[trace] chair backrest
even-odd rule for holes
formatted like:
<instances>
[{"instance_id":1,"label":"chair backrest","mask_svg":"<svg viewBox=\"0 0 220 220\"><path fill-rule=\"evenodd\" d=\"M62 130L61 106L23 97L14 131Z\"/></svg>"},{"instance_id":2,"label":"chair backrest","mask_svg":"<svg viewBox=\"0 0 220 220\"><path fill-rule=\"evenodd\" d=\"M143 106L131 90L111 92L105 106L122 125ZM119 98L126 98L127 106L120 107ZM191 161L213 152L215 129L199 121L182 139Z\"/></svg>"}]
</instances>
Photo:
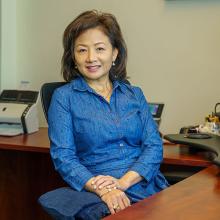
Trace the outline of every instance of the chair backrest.
<instances>
[{"instance_id":1,"label":"chair backrest","mask_svg":"<svg viewBox=\"0 0 220 220\"><path fill-rule=\"evenodd\" d=\"M53 93L55 89L67 83L68 82L49 82L51 83L46 83L42 85L41 90L41 98L42 106L46 120L48 119L48 111L50 104Z\"/></svg>"}]
</instances>

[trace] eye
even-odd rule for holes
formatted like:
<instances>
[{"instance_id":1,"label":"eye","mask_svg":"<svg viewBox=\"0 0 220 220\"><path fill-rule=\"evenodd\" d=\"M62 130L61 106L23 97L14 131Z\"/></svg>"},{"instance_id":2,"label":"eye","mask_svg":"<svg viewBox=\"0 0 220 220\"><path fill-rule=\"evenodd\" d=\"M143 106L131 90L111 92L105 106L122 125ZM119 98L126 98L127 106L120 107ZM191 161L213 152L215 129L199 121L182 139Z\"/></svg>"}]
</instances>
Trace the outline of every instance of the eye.
<instances>
[{"instance_id":1,"label":"eye","mask_svg":"<svg viewBox=\"0 0 220 220\"><path fill-rule=\"evenodd\" d=\"M84 48L79 48L77 51L77 52L82 53L86 52L87 50Z\"/></svg>"},{"instance_id":2,"label":"eye","mask_svg":"<svg viewBox=\"0 0 220 220\"><path fill-rule=\"evenodd\" d=\"M99 52L104 51L106 49L103 47L98 47L95 49Z\"/></svg>"}]
</instances>

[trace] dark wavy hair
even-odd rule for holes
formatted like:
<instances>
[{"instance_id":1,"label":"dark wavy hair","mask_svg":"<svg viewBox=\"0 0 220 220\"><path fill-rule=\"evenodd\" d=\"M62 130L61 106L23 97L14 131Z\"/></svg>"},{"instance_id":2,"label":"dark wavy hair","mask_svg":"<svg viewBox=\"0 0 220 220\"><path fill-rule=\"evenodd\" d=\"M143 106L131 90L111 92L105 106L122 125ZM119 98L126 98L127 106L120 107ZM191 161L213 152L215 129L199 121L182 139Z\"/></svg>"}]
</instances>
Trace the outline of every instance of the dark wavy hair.
<instances>
[{"instance_id":1,"label":"dark wavy hair","mask_svg":"<svg viewBox=\"0 0 220 220\"><path fill-rule=\"evenodd\" d=\"M118 48L118 55L115 61L115 66L111 67L109 74L111 80L126 80L127 76L126 68L127 58L127 49L125 41L124 41L120 27L116 19L112 14L100 12L96 10L86 11L82 13L71 22L67 27L64 32L63 37L63 43L64 51L62 59L62 68L61 70L64 80L68 82L78 77L80 74L75 67L74 54L74 48L76 39L85 31L89 29L99 27L103 32L108 37L113 48Z\"/></svg>"}]
</instances>

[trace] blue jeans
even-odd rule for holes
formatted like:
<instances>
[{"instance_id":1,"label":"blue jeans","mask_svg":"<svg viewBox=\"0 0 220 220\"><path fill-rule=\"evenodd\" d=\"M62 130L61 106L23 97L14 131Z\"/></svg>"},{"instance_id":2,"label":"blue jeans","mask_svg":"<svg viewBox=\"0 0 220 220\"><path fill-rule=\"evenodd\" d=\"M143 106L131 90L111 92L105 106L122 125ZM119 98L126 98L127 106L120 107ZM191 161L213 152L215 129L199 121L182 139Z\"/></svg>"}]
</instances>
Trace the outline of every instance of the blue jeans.
<instances>
[{"instance_id":1,"label":"blue jeans","mask_svg":"<svg viewBox=\"0 0 220 220\"><path fill-rule=\"evenodd\" d=\"M63 187L46 193L41 196L38 201L46 212L55 220L98 220L110 214L108 207L106 205L96 194L88 192L78 192L74 190L69 187Z\"/></svg>"}]
</instances>

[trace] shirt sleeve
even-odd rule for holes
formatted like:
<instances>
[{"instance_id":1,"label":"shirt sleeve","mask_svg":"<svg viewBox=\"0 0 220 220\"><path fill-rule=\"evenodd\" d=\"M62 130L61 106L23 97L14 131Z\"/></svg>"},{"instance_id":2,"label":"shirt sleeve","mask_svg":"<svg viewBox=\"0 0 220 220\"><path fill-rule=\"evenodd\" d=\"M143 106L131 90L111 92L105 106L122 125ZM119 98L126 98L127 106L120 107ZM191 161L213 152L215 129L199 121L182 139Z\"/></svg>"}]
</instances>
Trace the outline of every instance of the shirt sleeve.
<instances>
[{"instance_id":1,"label":"shirt sleeve","mask_svg":"<svg viewBox=\"0 0 220 220\"><path fill-rule=\"evenodd\" d=\"M148 181L149 181L156 175L157 175L161 163L163 159L163 148L162 141L159 134L157 125L156 124L149 109L149 107L142 91L139 87L138 89L138 98L140 101L140 103L141 119L143 123L142 146L142 153L130 169L131 170L136 172Z\"/></svg>"},{"instance_id":2,"label":"shirt sleeve","mask_svg":"<svg viewBox=\"0 0 220 220\"><path fill-rule=\"evenodd\" d=\"M50 152L55 168L60 174L65 181L73 188L78 191L81 191L88 180L93 177L92 173L84 166L80 162L76 152L76 147L74 139L73 130L72 118L68 96L65 92L56 90L53 95L50 106L48 114L49 136L51 144L50 148Z\"/></svg>"}]
</instances>

